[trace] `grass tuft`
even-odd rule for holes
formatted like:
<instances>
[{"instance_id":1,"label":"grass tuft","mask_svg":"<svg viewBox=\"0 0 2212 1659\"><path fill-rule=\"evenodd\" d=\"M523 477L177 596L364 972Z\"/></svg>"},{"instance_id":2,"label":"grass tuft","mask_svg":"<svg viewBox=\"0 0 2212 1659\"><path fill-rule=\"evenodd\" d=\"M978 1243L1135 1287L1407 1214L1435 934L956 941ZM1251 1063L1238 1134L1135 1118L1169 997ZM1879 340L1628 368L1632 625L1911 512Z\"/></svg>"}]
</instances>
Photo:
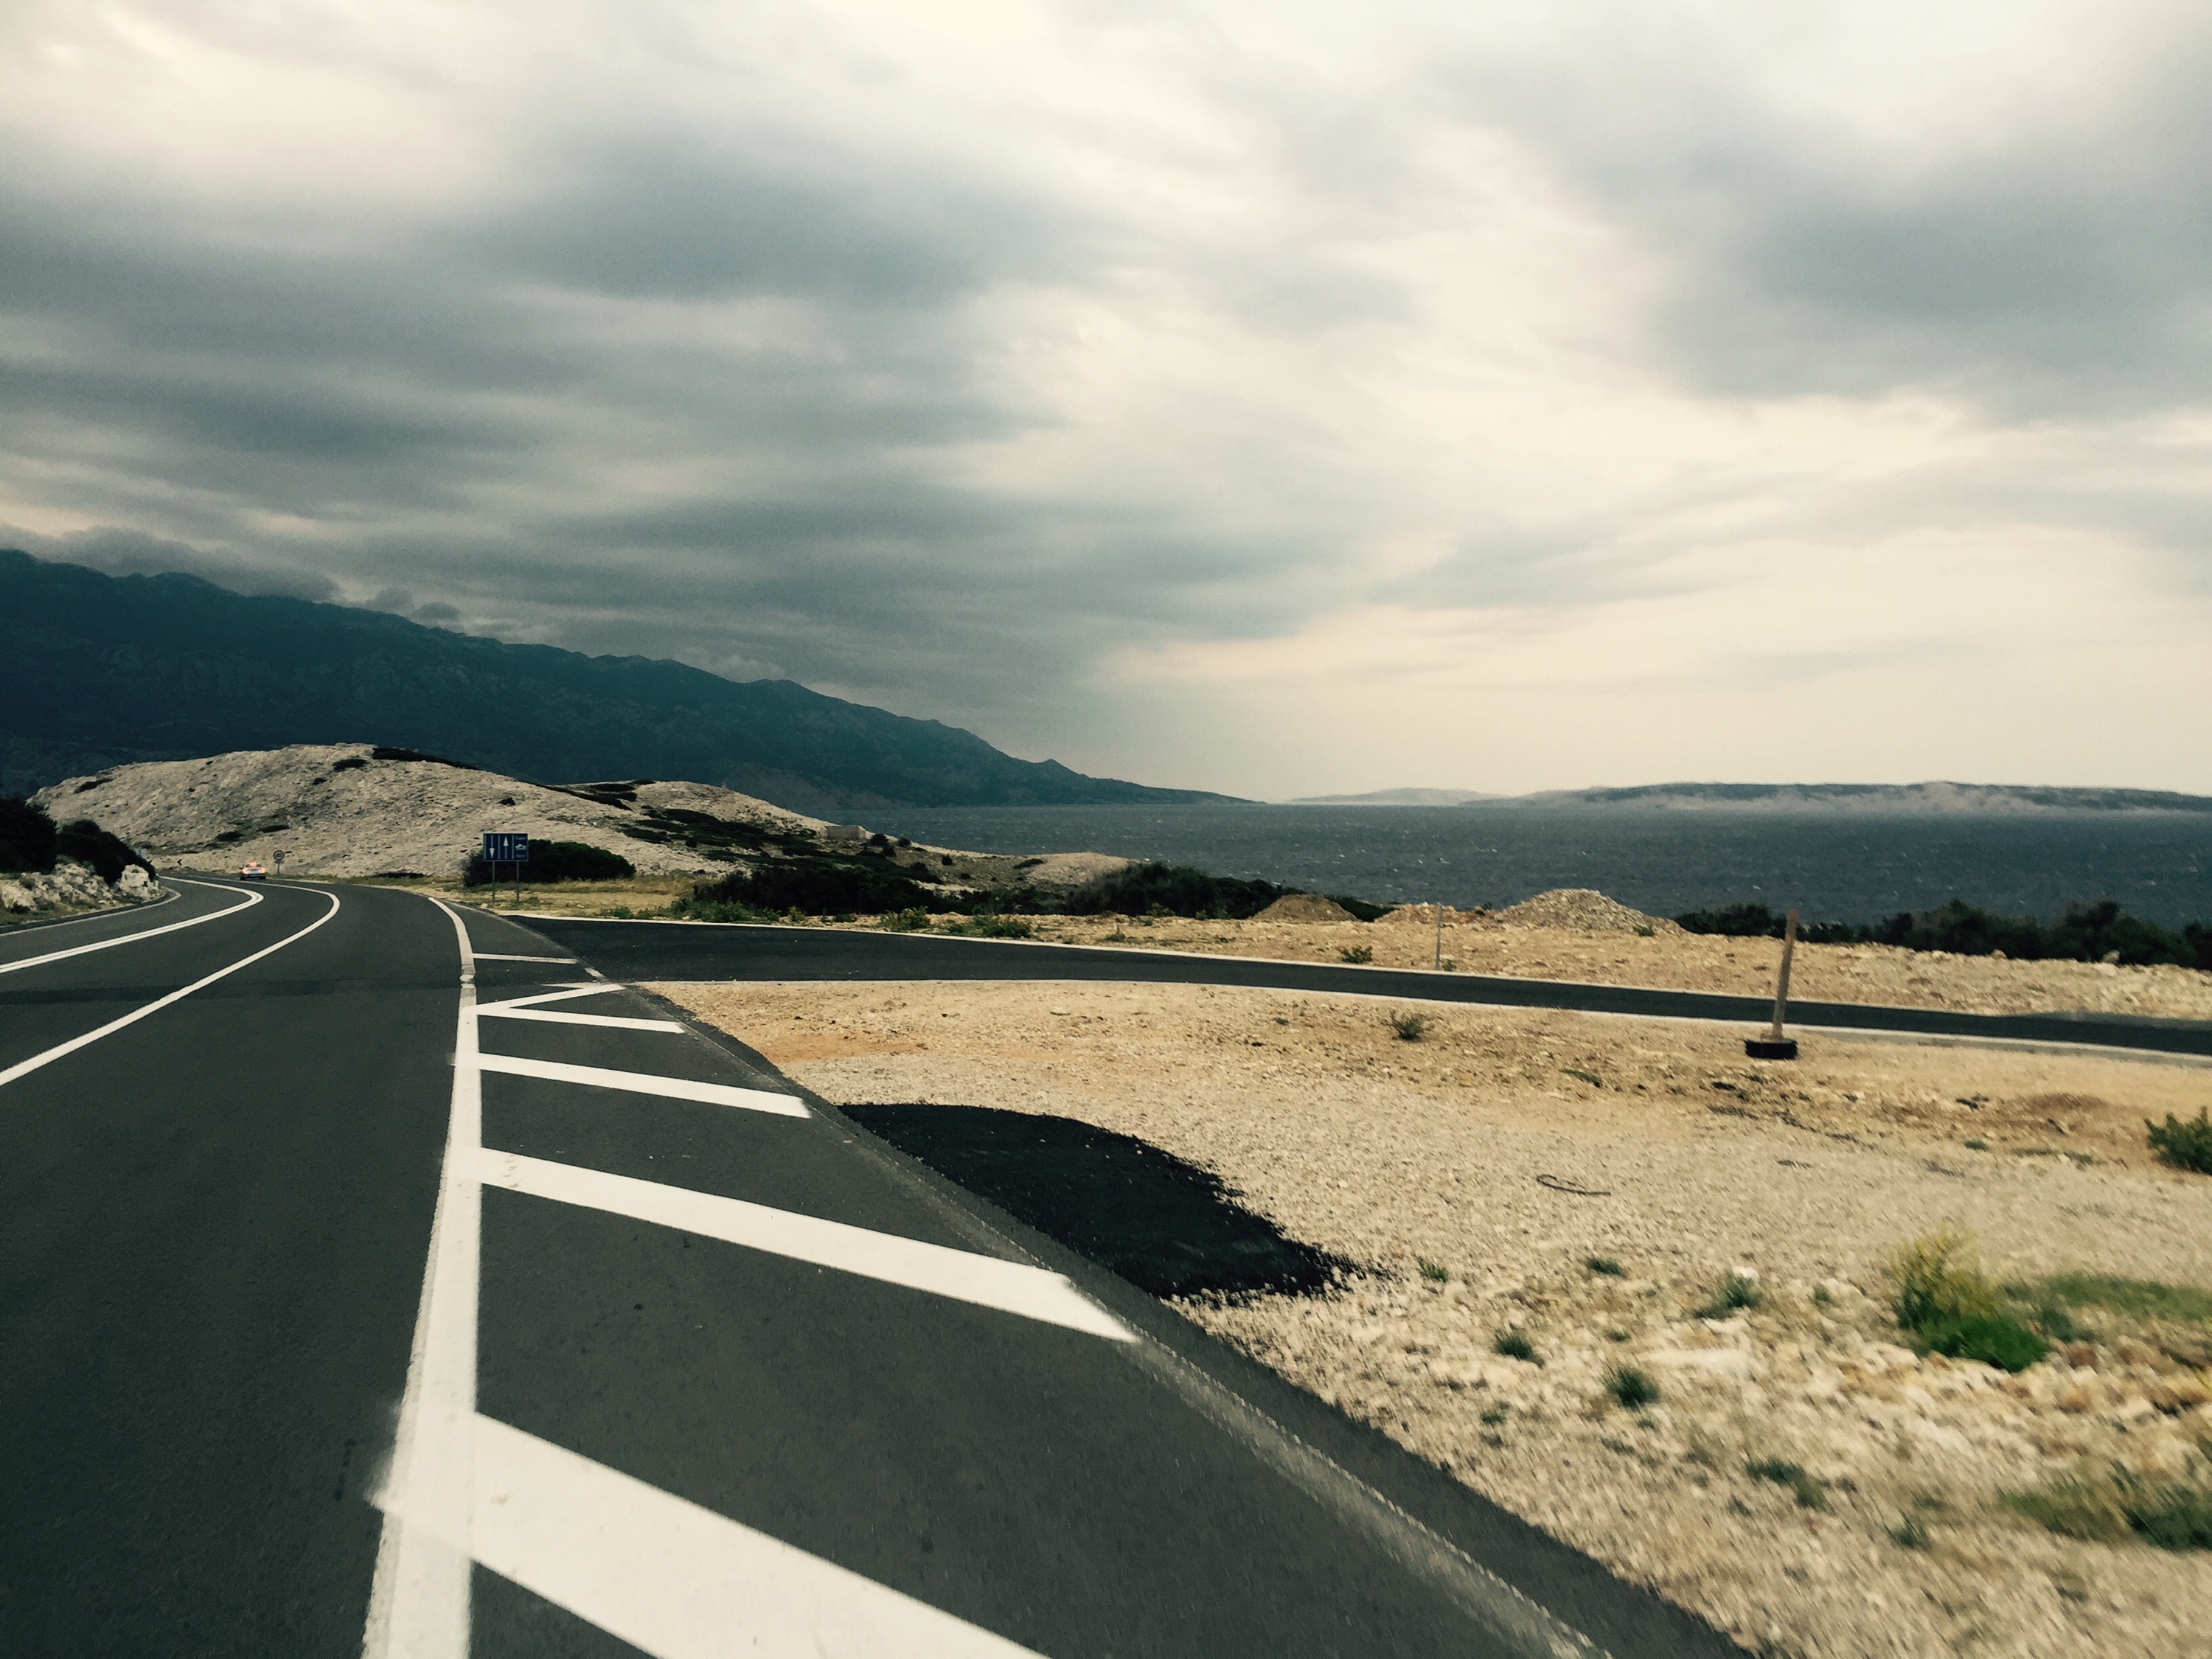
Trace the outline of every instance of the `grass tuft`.
<instances>
[{"instance_id":1,"label":"grass tuft","mask_svg":"<svg viewBox=\"0 0 2212 1659\"><path fill-rule=\"evenodd\" d=\"M2192 1286L2100 1274L2075 1273L2053 1275L2041 1279L2007 1285L2007 1293L2035 1308L2041 1323L2043 1312L2095 1306L2136 1319L2212 1325L2212 1291ZM2053 1329L2049 1333L2061 1340L2069 1340Z\"/></svg>"},{"instance_id":2,"label":"grass tuft","mask_svg":"<svg viewBox=\"0 0 2212 1659\"><path fill-rule=\"evenodd\" d=\"M1625 1268L1618 1260L1605 1255L1591 1255L1585 1258L1583 1264L1588 1271L1595 1275L1617 1278L1625 1276Z\"/></svg>"},{"instance_id":3,"label":"grass tuft","mask_svg":"<svg viewBox=\"0 0 2212 1659\"><path fill-rule=\"evenodd\" d=\"M1893 1255L1884 1271L1893 1287L1892 1308L1899 1325L1908 1330L1999 1313L2000 1308L1996 1289L1973 1262L1971 1235L1948 1224L1907 1243Z\"/></svg>"},{"instance_id":4,"label":"grass tuft","mask_svg":"<svg viewBox=\"0 0 2212 1659\"><path fill-rule=\"evenodd\" d=\"M1416 1260L1420 1276L1424 1280L1440 1284L1449 1281L1450 1273L1447 1267L1425 1256L1417 1256Z\"/></svg>"},{"instance_id":5,"label":"grass tuft","mask_svg":"<svg viewBox=\"0 0 2212 1659\"><path fill-rule=\"evenodd\" d=\"M1430 1017L1419 1012L1407 1011L1391 1014L1388 1022L1391 1029L1400 1040L1408 1042L1421 1041L1431 1026Z\"/></svg>"},{"instance_id":6,"label":"grass tuft","mask_svg":"<svg viewBox=\"0 0 2212 1659\"><path fill-rule=\"evenodd\" d=\"M1601 1076L1588 1071L1572 1067L1562 1068L1563 1074L1584 1082L1591 1086L1601 1089L1605 1086Z\"/></svg>"},{"instance_id":7,"label":"grass tuft","mask_svg":"<svg viewBox=\"0 0 2212 1659\"><path fill-rule=\"evenodd\" d=\"M1371 947L1364 945L1342 947L1339 953L1342 963L1355 965L1370 964L1374 959Z\"/></svg>"},{"instance_id":8,"label":"grass tuft","mask_svg":"<svg viewBox=\"0 0 2212 1659\"><path fill-rule=\"evenodd\" d=\"M1818 1510L1827 1507L1825 1486L1797 1463L1777 1459L1754 1459L1747 1463L1746 1471L1753 1479L1790 1487L1799 1507Z\"/></svg>"},{"instance_id":9,"label":"grass tuft","mask_svg":"<svg viewBox=\"0 0 2212 1659\"><path fill-rule=\"evenodd\" d=\"M1518 1328L1510 1328L1498 1330L1493 1337L1492 1348L1497 1354L1520 1361L1539 1364L1543 1363L1539 1356L1530 1338Z\"/></svg>"},{"instance_id":10,"label":"grass tuft","mask_svg":"<svg viewBox=\"0 0 2212 1659\"><path fill-rule=\"evenodd\" d=\"M1602 1382L1606 1392L1621 1407L1631 1409L1643 1409L1657 1401L1660 1396L1658 1386L1647 1372L1633 1366L1618 1365L1608 1369Z\"/></svg>"},{"instance_id":11,"label":"grass tuft","mask_svg":"<svg viewBox=\"0 0 2212 1659\"><path fill-rule=\"evenodd\" d=\"M1738 1311L1757 1308L1764 1303L1764 1292L1757 1280L1741 1273L1731 1273L1723 1281L1709 1301L1696 1310L1696 1317L1717 1320L1727 1319Z\"/></svg>"}]
</instances>

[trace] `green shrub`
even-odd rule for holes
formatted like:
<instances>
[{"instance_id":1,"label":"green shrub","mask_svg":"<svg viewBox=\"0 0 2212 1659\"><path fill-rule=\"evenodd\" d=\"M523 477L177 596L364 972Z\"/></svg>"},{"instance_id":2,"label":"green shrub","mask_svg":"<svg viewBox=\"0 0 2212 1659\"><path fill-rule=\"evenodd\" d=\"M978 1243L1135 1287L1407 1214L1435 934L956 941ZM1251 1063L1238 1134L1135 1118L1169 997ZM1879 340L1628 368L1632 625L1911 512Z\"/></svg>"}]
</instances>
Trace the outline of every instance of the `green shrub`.
<instances>
[{"instance_id":1,"label":"green shrub","mask_svg":"<svg viewBox=\"0 0 2212 1659\"><path fill-rule=\"evenodd\" d=\"M677 899L669 908L669 915L679 919L723 924L744 923L757 924L774 922L777 919L775 914L736 902L687 897Z\"/></svg>"},{"instance_id":2,"label":"green shrub","mask_svg":"<svg viewBox=\"0 0 2212 1659\"><path fill-rule=\"evenodd\" d=\"M63 825L56 833L53 848L57 856L70 858L94 870L103 880L112 884L118 880L125 868L135 865L153 875L152 866L127 844L89 819L76 819Z\"/></svg>"},{"instance_id":3,"label":"green shrub","mask_svg":"<svg viewBox=\"0 0 2212 1659\"><path fill-rule=\"evenodd\" d=\"M992 939L1028 939L1034 936L1034 929L1028 921L1019 916L1006 915L993 915L978 918L969 928L975 936Z\"/></svg>"},{"instance_id":4,"label":"green shrub","mask_svg":"<svg viewBox=\"0 0 2212 1659\"><path fill-rule=\"evenodd\" d=\"M1562 1073L1583 1082L1593 1087L1602 1089L1604 1085L1601 1076L1588 1071L1571 1067L1562 1068Z\"/></svg>"},{"instance_id":5,"label":"green shrub","mask_svg":"<svg viewBox=\"0 0 2212 1659\"><path fill-rule=\"evenodd\" d=\"M1415 1011L1405 1011L1390 1015L1388 1024L1401 1041L1419 1042L1425 1036L1431 1023L1426 1014Z\"/></svg>"},{"instance_id":6,"label":"green shrub","mask_svg":"<svg viewBox=\"0 0 2212 1659\"><path fill-rule=\"evenodd\" d=\"M1425 1256L1417 1256L1416 1261L1420 1277L1426 1281L1439 1283L1448 1282L1450 1277L1449 1270L1442 1265Z\"/></svg>"},{"instance_id":7,"label":"green shrub","mask_svg":"<svg viewBox=\"0 0 2212 1659\"><path fill-rule=\"evenodd\" d=\"M736 872L695 889L695 896L702 899L738 902L765 911L822 915L844 911L858 914L892 915L905 909L926 908L928 894L890 860L868 856L839 859L817 854L761 861L750 872Z\"/></svg>"},{"instance_id":8,"label":"green shrub","mask_svg":"<svg viewBox=\"0 0 2212 1659\"><path fill-rule=\"evenodd\" d=\"M2206 1109L2201 1109L2197 1119L2193 1121L2180 1120L2170 1112L2163 1127L2147 1121L2148 1143L2160 1159L2174 1168L2212 1175L2212 1119Z\"/></svg>"},{"instance_id":9,"label":"green shrub","mask_svg":"<svg viewBox=\"0 0 2212 1659\"><path fill-rule=\"evenodd\" d=\"M633 864L618 854L586 843L533 839L528 840L529 859L520 866L520 879L526 884L543 884L569 880L623 880L636 874ZM472 855L464 874L464 886L475 887L512 880L517 866L489 866L478 855Z\"/></svg>"},{"instance_id":10,"label":"green shrub","mask_svg":"<svg viewBox=\"0 0 2212 1659\"><path fill-rule=\"evenodd\" d=\"M1541 1361L1529 1337L1518 1328L1509 1328L1497 1332L1493 1336L1492 1349L1498 1354L1520 1361L1541 1364Z\"/></svg>"},{"instance_id":11,"label":"green shrub","mask_svg":"<svg viewBox=\"0 0 2212 1659\"><path fill-rule=\"evenodd\" d=\"M1746 1471L1753 1479L1790 1487L1801 1508L1818 1510L1827 1507L1825 1486L1797 1463L1771 1458L1753 1460L1747 1463Z\"/></svg>"},{"instance_id":12,"label":"green shrub","mask_svg":"<svg viewBox=\"0 0 2212 1659\"><path fill-rule=\"evenodd\" d=\"M910 907L885 916L883 926L890 931L908 932L923 930L930 926L931 918L927 911L919 907Z\"/></svg>"},{"instance_id":13,"label":"green shrub","mask_svg":"<svg viewBox=\"0 0 2212 1659\"><path fill-rule=\"evenodd\" d=\"M1587 1270L1595 1275L1617 1278L1625 1276L1625 1270L1620 1261L1608 1256L1591 1255L1584 1259L1584 1265Z\"/></svg>"},{"instance_id":14,"label":"green shrub","mask_svg":"<svg viewBox=\"0 0 2212 1659\"><path fill-rule=\"evenodd\" d=\"M1194 867L1144 862L1121 870L1095 887L1066 897L1060 904L1068 914L1171 915L1191 918L1240 919L1250 917L1292 890L1269 882L1217 876Z\"/></svg>"},{"instance_id":15,"label":"green shrub","mask_svg":"<svg viewBox=\"0 0 2212 1659\"><path fill-rule=\"evenodd\" d=\"M56 860L58 830L46 812L21 799L0 798L0 872L43 873L51 872Z\"/></svg>"},{"instance_id":16,"label":"green shrub","mask_svg":"<svg viewBox=\"0 0 2212 1659\"><path fill-rule=\"evenodd\" d=\"M1364 965L1372 963L1373 953L1370 947L1364 945L1342 947L1339 952L1341 962L1355 965Z\"/></svg>"},{"instance_id":17,"label":"green shrub","mask_svg":"<svg viewBox=\"0 0 2212 1659\"><path fill-rule=\"evenodd\" d=\"M1917 1328L1917 1335L1929 1351L1951 1358L1977 1360L2015 1374L2044 1359L2050 1347L2043 1337L2008 1315L1993 1312L1935 1322Z\"/></svg>"},{"instance_id":18,"label":"green shrub","mask_svg":"<svg viewBox=\"0 0 2212 1659\"><path fill-rule=\"evenodd\" d=\"M1645 1371L1632 1366L1621 1365L1610 1368L1605 1374L1602 1383L1605 1390L1619 1405L1629 1409L1642 1409L1657 1401L1661 1395L1657 1384Z\"/></svg>"}]
</instances>

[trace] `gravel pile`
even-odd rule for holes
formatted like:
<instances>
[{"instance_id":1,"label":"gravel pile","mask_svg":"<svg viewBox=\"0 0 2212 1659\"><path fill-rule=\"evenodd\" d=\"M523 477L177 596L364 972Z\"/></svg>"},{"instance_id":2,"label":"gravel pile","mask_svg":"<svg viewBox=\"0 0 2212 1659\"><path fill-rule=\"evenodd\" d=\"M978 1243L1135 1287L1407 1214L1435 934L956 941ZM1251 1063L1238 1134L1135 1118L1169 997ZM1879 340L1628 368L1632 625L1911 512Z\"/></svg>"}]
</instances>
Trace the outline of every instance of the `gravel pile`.
<instances>
[{"instance_id":1,"label":"gravel pile","mask_svg":"<svg viewBox=\"0 0 2212 1659\"><path fill-rule=\"evenodd\" d=\"M1497 921L1508 927L1561 929L1601 933L1638 933L1683 931L1672 921L1648 916L1592 890L1551 890L1497 913Z\"/></svg>"}]
</instances>

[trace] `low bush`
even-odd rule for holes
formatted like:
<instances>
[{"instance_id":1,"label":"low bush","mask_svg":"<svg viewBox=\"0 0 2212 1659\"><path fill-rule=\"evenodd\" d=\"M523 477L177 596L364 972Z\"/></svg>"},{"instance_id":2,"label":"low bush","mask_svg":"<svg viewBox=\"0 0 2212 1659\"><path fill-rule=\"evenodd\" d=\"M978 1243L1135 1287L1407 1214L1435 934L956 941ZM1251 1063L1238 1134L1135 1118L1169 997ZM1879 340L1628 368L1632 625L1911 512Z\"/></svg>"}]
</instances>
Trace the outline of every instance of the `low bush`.
<instances>
[{"instance_id":1,"label":"low bush","mask_svg":"<svg viewBox=\"0 0 2212 1659\"><path fill-rule=\"evenodd\" d=\"M2201 1109L2196 1121L2183 1121L2170 1113L2163 1127L2146 1120L2148 1143L2160 1159L2174 1168L2212 1175L2212 1119L2206 1109Z\"/></svg>"},{"instance_id":2,"label":"low bush","mask_svg":"<svg viewBox=\"0 0 2212 1659\"><path fill-rule=\"evenodd\" d=\"M520 866L520 879L526 884L544 884L571 880L620 880L633 877L636 872L630 861L620 855L587 843L531 839L528 843L530 857ZM464 886L475 887L514 879L515 865L489 866L478 855L472 855L464 875Z\"/></svg>"},{"instance_id":3,"label":"low bush","mask_svg":"<svg viewBox=\"0 0 2212 1659\"><path fill-rule=\"evenodd\" d=\"M2007 1505L2056 1534L2091 1541L2117 1543L2136 1540L2172 1551L2212 1550L2212 1490L2183 1477L2145 1478L2116 1464L2106 1475L2064 1477L2037 1490L2006 1494Z\"/></svg>"},{"instance_id":4,"label":"low bush","mask_svg":"<svg viewBox=\"0 0 2212 1659\"><path fill-rule=\"evenodd\" d=\"M125 868L135 864L152 876L154 868L130 846L89 819L78 819L63 825L56 834L55 850L58 856L70 858L94 869L104 880L112 884L118 880Z\"/></svg>"},{"instance_id":5,"label":"low bush","mask_svg":"<svg viewBox=\"0 0 2212 1659\"><path fill-rule=\"evenodd\" d=\"M1892 1255L1883 1272L1893 1287L1892 1310L1899 1325L1908 1331L1999 1313L2000 1304L1996 1289L1972 1261L1972 1236L1948 1224L1905 1244Z\"/></svg>"},{"instance_id":6,"label":"low bush","mask_svg":"<svg viewBox=\"0 0 2212 1659\"><path fill-rule=\"evenodd\" d=\"M843 911L859 914L894 915L908 909L927 909L929 894L888 860L865 858L841 859L808 855L763 861L750 872L736 872L695 889L695 898L735 902L771 912L824 915Z\"/></svg>"},{"instance_id":7,"label":"low bush","mask_svg":"<svg viewBox=\"0 0 2212 1659\"><path fill-rule=\"evenodd\" d=\"M1416 1261L1419 1272L1423 1280L1437 1283L1448 1282L1450 1276L1449 1270L1442 1265L1424 1256L1417 1256Z\"/></svg>"},{"instance_id":8,"label":"low bush","mask_svg":"<svg viewBox=\"0 0 2212 1659\"><path fill-rule=\"evenodd\" d=\"M1363 945L1341 947L1339 953L1340 960L1345 963L1355 965L1370 965L1374 959L1371 947Z\"/></svg>"},{"instance_id":9,"label":"low bush","mask_svg":"<svg viewBox=\"0 0 2212 1659\"><path fill-rule=\"evenodd\" d=\"M1607 1277L1621 1277L1625 1275L1625 1270L1620 1262L1615 1259L1602 1255L1590 1255L1584 1259L1585 1268L1594 1274Z\"/></svg>"},{"instance_id":10,"label":"low bush","mask_svg":"<svg viewBox=\"0 0 2212 1659\"><path fill-rule=\"evenodd\" d=\"M890 931L908 932L923 930L929 927L931 919L928 911L921 908L915 907L901 910L884 918L884 927Z\"/></svg>"},{"instance_id":11,"label":"low bush","mask_svg":"<svg viewBox=\"0 0 2212 1659\"><path fill-rule=\"evenodd\" d=\"M1869 925L1832 921L1800 924L1799 939L1812 944L1884 944L1919 951L1982 957L2001 951L2014 958L2116 962L2138 965L2172 963L2212 970L2212 927L2192 922L2178 933L2124 914L2112 899L2069 905L2057 921L2044 925L2030 915L2006 916L1956 900L1922 913L1903 912ZM1711 906L1674 918L1691 933L1733 937L1783 937L1785 919L1761 903Z\"/></svg>"},{"instance_id":12,"label":"low bush","mask_svg":"<svg viewBox=\"0 0 2212 1659\"><path fill-rule=\"evenodd\" d=\"M1216 876L1194 867L1144 862L1121 870L1094 888L1069 896L1054 907L1071 914L1170 915L1189 918L1245 920L1293 890L1264 881Z\"/></svg>"},{"instance_id":13,"label":"low bush","mask_svg":"<svg viewBox=\"0 0 2212 1659\"><path fill-rule=\"evenodd\" d=\"M1404 1011L1391 1014L1388 1022L1395 1035L1401 1041L1418 1042L1425 1036L1430 1028L1431 1021L1426 1014L1415 1011Z\"/></svg>"},{"instance_id":14,"label":"low bush","mask_svg":"<svg viewBox=\"0 0 2212 1659\"><path fill-rule=\"evenodd\" d=\"M1948 1358L1976 1360L2015 1374L2044 1359L2050 1349L2044 1337L2008 1314L1992 1313L1936 1322L1919 1328L1917 1335L1928 1350Z\"/></svg>"},{"instance_id":15,"label":"low bush","mask_svg":"<svg viewBox=\"0 0 2212 1659\"><path fill-rule=\"evenodd\" d=\"M693 897L678 898L669 907L669 915L678 919L718 923L769 923L777 920L775 914L736 902Z\"/></svg>"}]
</instances>

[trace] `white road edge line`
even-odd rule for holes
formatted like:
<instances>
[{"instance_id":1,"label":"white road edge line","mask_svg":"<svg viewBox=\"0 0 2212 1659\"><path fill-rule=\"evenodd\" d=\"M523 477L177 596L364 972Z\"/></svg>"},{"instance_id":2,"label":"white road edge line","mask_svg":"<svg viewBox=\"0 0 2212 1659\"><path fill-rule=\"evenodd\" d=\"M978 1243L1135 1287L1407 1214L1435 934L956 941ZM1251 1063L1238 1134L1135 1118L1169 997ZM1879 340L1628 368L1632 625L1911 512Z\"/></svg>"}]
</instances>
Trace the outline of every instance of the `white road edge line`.
<instances>
[{"instance_id":1,"label":"white road edge line","mask_svg":"<svg viewBox=\"0 0 2212 1659\"><path fill-rule=\"evenodd\" d=\"M143 931L0 965L0 974L14 972L169 933L216 920L262 902L264 895L258 892L246 892L239 903L198 916ZM210 885L213 884L188 883L196 885Z\"/></svg>"},{"instance_id":2,"label":"white road edge line","mask_svg":"<svg viewBox=\"0 0 2212 1659\"><path fill-rule=\"evenodd\" d=\"M738 1652L777 1659L1036 1659L1030 1650L879 1583L628 1475L491 1419L477 1417L474 1433L474 1528L469 1548L483 1565L659 1659L718 1659Z\"/></svg>"},{"instance_id":3,"label":"white road edge line","mask_svg":"<svg viewBox=\"0 0 2212 1659\"><path fill-rule=\"evenodd\" d=\"M679 1022L664 1019L573 1013L549 1010L510 1008L501 1005L480 1007L481 1017L500 1018L563 1024L679 1034L685 1029Z\"/></svg>"},{"instance_id":4,"label":"white road edge line","mask_svg":"<svg viewBox=\"0 0 2212 1659\"><path fill-rule=\"evenodd\" d=\"M490 1149L476 1153L480 1178L485 1185L623 1216L1121 1341L1134 1341L1133 1333L1061 1275L1044 1268L713 1194Z\"/></svg>"},{"instance_id":5,"label":"white road edge line","mask_svg":"<svg viewBox=\"0 0 2212 1659\"><path fill-rule=\"evenodd\" d=\"M496 953L478 951L475 953L475 960L482 961L516 962L574 965L577 958Z\"/></svg>"},{"instance_id":6,"label":"white road edge line","mask_svg":"<svg viewBox=\"0 0 2212 1659\"><path fill-rule=\"evenodd\" d=\"M330 908L321 917L282 939L97 1028L33 1056L0 1072L0 1086L4 1086L26 1075L137 1022L276 952L325 925L342 908L336 894L319 893L329 901Z\"/></svg>"},{"instance_id":7,"label":"white road edge line","mask_svg":"<svg viewBox=\"0 0 2212 1659\"><path fill-rule=\"evenodd\" d=\"M653 1074L483 1053L477 1057L477 1065L483 1072L717 1104L799 1118L810 1117L810 1110L796 1097L781 1093Z\"/></svg>"},{"instance_id":8,"label":"white road edge line","mask_svg":"<svg viewBox=\"0 0 2212 1659\"><path fill-rule=\"evenodd\" d=\"M418 1312L391 1464L373 1502L385 1513L363 1635L362 1659L467 1659L471 1637L471 1446L474 1435L481 1200L474 1160L482 1132L474 957L461 916L442 901L431 899L455 927L460 954L459 994L448 1133Z\"/></svg>"}]
</instances>

